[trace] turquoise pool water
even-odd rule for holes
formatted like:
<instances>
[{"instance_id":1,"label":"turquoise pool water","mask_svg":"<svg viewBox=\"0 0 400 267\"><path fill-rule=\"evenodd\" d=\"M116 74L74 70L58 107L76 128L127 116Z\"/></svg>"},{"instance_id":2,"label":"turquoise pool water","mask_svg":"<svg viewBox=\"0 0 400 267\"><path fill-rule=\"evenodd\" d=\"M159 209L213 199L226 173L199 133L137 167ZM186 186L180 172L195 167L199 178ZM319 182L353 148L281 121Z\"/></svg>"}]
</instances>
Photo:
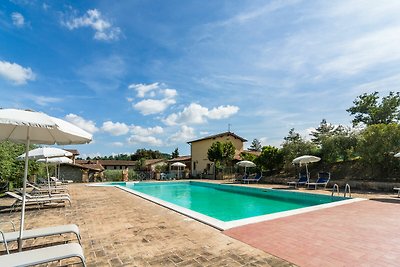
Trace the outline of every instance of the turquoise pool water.
<instances>
[{"instance_id":1,"label":"turquoise pool water","mask_svg":"<svg viewBox=\"0 0 400 267\"><path fill-rule=\"evenodd\" d=\"M292 210L312 206L344 200L349 198L337 197L333 197L325 195L312 194L270 189L264 189L215 184L199 182L168 182L166 183L113 183L113 185L120 185L174 204L203 214L217 219L226 222L284 211Z\"/></svg>"}]
</instances>

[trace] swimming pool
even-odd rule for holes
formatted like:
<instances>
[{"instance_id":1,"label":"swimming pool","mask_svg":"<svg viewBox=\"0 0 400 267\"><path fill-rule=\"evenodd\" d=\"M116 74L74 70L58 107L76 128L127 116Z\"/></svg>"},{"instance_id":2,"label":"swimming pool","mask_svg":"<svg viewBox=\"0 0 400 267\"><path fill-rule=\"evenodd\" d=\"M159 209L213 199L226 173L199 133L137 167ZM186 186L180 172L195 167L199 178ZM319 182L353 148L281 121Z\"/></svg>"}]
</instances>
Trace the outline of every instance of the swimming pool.
<instances>
[{"instance_id":1,"label":"swimming pool","mask_svg":"<svg viewBox=\"0 0 400 267\"><path fill-rule=\"evenodd\" d=\"M134 183L109 183L108 185L116 186L120 188L196 219L204 222L222 230L245 224L289 215L312 210L318 207L334 206L350 200L349 198L289 191L269 189L265 189L242 186L189 181L191 182L158 182L152 183L148 182Z\"/></svg>"}]
</instances>

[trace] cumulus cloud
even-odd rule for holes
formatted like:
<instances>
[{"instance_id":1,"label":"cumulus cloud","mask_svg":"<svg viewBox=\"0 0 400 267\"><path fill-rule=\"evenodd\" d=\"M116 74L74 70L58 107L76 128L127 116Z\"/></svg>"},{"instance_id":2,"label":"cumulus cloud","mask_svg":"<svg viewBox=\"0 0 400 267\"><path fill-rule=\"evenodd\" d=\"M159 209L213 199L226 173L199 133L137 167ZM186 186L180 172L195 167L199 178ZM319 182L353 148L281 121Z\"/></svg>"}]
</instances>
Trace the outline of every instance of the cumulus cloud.
<instances>
[{"instance_id":1,"label":"cumulus cloud","mask_svg":"<svg viewBox=\"0 0 400 267\"><path fill-rule=\"evenodd\" d=\"M133 105L134 108L144 115L147 115L160 113L167 109L169 106L176 103L175 99L166 98L161 100L153 99L149 99L143 100Z\"/></svg>"},{"instance_id":2,"label":"cumulus cloud","mask_svg":"<svg viewBox=\"0 0 400 267\"><path fill-rule=\"evenodd\" d=\"M137 94L137 97L141 97L141 98L145 97L146 93L150 92L154 90L159 89L159 84L157 81L156 83L148 84L132 84L128 86L129 89L133 89L136 90Z\"/></svg>"},{"instance_id":3,"label":"cumulus cloud","mask_svg":"<svg viewBox=\"0 0 400 267\"><path fill-rule=\"evenodd\" d=\"M66 115L65 119L71 123L92 134L98 131L99 129L96 127L95 122L94 122L90 120L86 120L83 118L75 114L69 113L71 114Z\"/></svg>"},{"instance_id":4,"label":"cumulus cloud","mask_svg":"<svg viewBox=\"0 0 400 267\"><path fill-rule=\"evenodd\" d=\"M106 132L110 133L111 135L118 136L126 134L129 132L129 126L124 123L122 123L118 122L114 123L111 121L107 121L105 122L104 122L101 129Z\"/></svg>"},{"instance_id":5,"label":"cumulus cloud","mask_svg":"<svg viewBox=\"0 0 400 267\"><path fill-rule=\"evenodd\" d=\"M125 145L121 142L115 142L111 143L112 146L121 147Z\"/></svg>"},{"instance_id":6,"label":"cumulus cloud","mask_svg":"<svg viewBox=\"0 0 400 267\"><path fill-rule=\"evenodd\" d=\"M129 143L132 144L145 144L155 146L160 146L163 144L161 140L156 138L152 136L148 136L132 135L128 140Z\"/></svg>"},{"instance_id":7,"label":"cumulus cloud","mask_svg":"<svg viewBox=\"0 0 400 267\"><path fill-rule=\"evenodd\" d=\"M15 26L21 28L25 25L25 20L22 14L21 14L17 12L13 12L11 15L12 21Z\"/></svg>"},{"instance_id":8,"label":"cumulus cloud","mask_svg":"<svg viewBox=\"0 0 400 267\"><path fill-rule=\"evenodd\" d=\"M18 85L26 84L28 80L35 80L35 75L31 69L32 68L25 68L20 65L16 63L12 63L5 61L0 61L0 77L2 77L8 80L9 80L15 84Z\"/></svg>"},{"instance_id":9,"label":"cumulus cloud","mask_svg":"<svg viewBox=\"0 0 400 267\"><path fill-rule=\"evenodd\" d=\"M144 128L140 126L131 126L131 132L136 135L145 136L156 134L160 134L163 133L163 128L159 126L151 127L147 128Z\"/></svg>"},{"instance_id":10,"label":"cumulus cloud","mask_svg":"<svg viewBox=\"0 0 400 267\"><path fill-rule=\"evenodd\" d=\"M184 108L182 112L174 113L170 114L168 117L163 120L165 124L170 126L180 124L200 124L206 122L207 119L212 119L216 120L220 119L227 118L238 112L239 108L236 106L229 106L231 105L217 107L210 110L207 108L195 103L191 103L190 105Z\"/></svg>"},{"instance_id":11,"label":"cumulus cloud","mask_svg":"<svg viewBox=\"0 0 400 267\"><path fill-rule=\"evenodd\" d=\"M83 16L79 17L72 18L64 22L63 25L67 27L70 30L72 30L83 27L88 27L92 28L95 32L94 39L103 41L118 40L121 33L120 28L114 26L106 19L102 16L101 12L96 9L89 9Z\"/></svg>"},{"instance_id":12,"label":"cumulus cloud","mask_svg":"<svg viewBox=\"0 0 400 267\"><path fill-rule=\"evenodd\" d=\"M178 142L187 141L191 139L195 138L194 129L185 125L182 125L179 131L172 135L169 139L170 141L174 142Z\"/></svg>"}]
</instances>

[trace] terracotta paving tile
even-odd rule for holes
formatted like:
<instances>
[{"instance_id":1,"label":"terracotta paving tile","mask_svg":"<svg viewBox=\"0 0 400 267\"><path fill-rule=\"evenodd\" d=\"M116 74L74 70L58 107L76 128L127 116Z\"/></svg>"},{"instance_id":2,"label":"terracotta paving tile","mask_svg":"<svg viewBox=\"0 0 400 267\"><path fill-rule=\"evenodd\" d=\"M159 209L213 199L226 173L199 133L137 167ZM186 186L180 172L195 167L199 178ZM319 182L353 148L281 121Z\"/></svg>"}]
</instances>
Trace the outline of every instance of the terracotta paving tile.
<instances>
[{"instance_id":1,"label":"terracotta paving tile","mask_svg":"<svg viewBox=\"0 0 400 267\"><path fill-rule=\"evenodd\" d=\"M43 209L30 209L26 211L26 229L56 225L73 223L78 225L81 232L82 240L87 266L136 266L141 267L164 266L269 266L269 262L276 264L271 266L294 266L293 264L227 236L215 229L177 213L118 189L109 187L88 187L82 184L69 185L72 202L72 207L59 207ZM67 240L77 242L73 235L43 238L26 241L23 246L27 249L45 245L51 242L61 243ZM0 212L0 221L13 220L18 226L20 212ZM53 263L45 266L79 266L77 258ZM10 204L12 200L5 198L0 198L0 207ZM5 253L4 248L0 245L0 255ZM11 248L16 248L16 244L11 244ZM3 229L7 231L12 229Z\"/></svg>"},{"instance_id":2,"label":"terracotta paving tile","mask_svg":"<svg viewBox=\"0 0 400 267\"><path fill-rule=\"evenodd\" d=\"M288 217L230 229L223 233L300 266L399 266L400 258L400 235L399 226L400 202L392 203L368 200Z\"/></svg>"}]
</instances>

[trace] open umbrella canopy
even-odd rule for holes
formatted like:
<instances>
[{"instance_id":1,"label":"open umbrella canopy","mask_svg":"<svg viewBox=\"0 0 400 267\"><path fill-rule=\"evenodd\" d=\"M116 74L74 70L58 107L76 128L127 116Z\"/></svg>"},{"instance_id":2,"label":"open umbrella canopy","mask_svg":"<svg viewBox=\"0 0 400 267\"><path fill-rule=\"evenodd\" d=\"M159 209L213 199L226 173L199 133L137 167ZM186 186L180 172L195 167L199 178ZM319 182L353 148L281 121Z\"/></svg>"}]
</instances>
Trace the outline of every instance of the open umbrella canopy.
<instances>
[{"instance_id":1,"label":"open umbrella canopy","mask_svg":"<svg viewBox=\"0 0 400 267\"><path fill-rule=\"evenodd\" d=\"M39 162L46 162L50 164L60 164L71 163L73 162L72 159L65 157L52 157L54 158L40 159L36 161Z\"/></svg>"},{"instance_id":2,"label":"open umbrella canopy","mask_svg":"<svg viewBox=\"0 0 400 267\"><path fill-rule=\"evenodd\" d=\"M41 147L29 151L28 154L28 158L31 159L43 159L56 157L71 156L72 156L72 153L68 151L59 148L49 147ZM25 158L25 153L17 157L18 160L21 160Z\"/></svg>"},{"instance_id":3,"label":"open umbrella canopy","mask_svg":"<svg viewBox=\"0 0 400 267\"><path fill-rule=\"evenodd\" d=\"M0 141L8 140L8 141L20 143L24 143L26 148L25 159L25 165L23 181L23 188L21 214L19 240L18 239L19 250L22 251L22 242L24 225L24 221L26 198L26 182L28 174L28 162L29 144L78 144L89 143L92 139L92 135L69 123L56 118L51 117L43 113L29 110L7 109L0 109Z\"/></svg>"},{"instance_id":4,"label":"open umbrella canopy","mask_svg":"<svg viewBox=\"0 0 400 267\"><path fill-rule=\"evenodd\" d=\"M244 167L255 167L256 165L256 164L250 161L242 160L244 161L240 161L236 163L237 166Z\"/></svg>"},{"instance_id":5,"label":"open umbrella canopy","mask_svg":"<svg viewBox=\"0 0 400 267\"><path fill-rule=\"evenodd\" d=\"M176 163L171 164L171 166L176 167L185 167L187 166L183 163L179 162L174 162Z\"/></svg>"},{"instance_id":6,"label":"open umbrella canopy","mask_svg":"<svg viewBox=\"0 0 400 267\"><path fill-rule=\"evenodd\" d=\"M400 152L396 154L395 153L394 157L400 157Z\"/></svg>"},{"instance_id":7,"label":"open umbrella canopy","mask_svg":"<svg viewBox=\"0 0 400 267\"><path fill-rule=\"evenodd\" d=\"M298 157L294 159L293 159L292 163L295 164L306 164L320 161L322 159L320 158L315 156L309 155L306 155Z\"/></svg>"}]
</instances>

